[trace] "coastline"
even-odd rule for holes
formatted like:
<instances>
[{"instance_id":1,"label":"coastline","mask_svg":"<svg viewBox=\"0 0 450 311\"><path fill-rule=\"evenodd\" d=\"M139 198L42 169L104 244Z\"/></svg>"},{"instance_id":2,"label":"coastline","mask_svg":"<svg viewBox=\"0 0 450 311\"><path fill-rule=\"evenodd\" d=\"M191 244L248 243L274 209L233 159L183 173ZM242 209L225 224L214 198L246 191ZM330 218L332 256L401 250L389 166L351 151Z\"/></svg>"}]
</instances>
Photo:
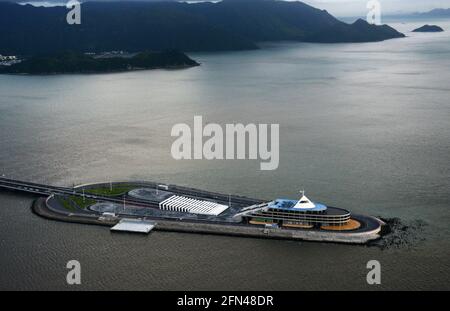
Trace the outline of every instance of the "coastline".
<instances>
[{"instance_id":1,"label":"coastline","mask_svg":"<svg viewBox=\"0 0 450 311\"><path fill-rule=\"evenodd\" d=\"M291 240L315 242L340 243L347 244L366 245L381 238L381 232L384 222L377 218L371 216L353 215L357 219L361 219L375 221L380 224L376 229L360 232L340 232L320 231L279 228L267 228L259 226L251 226L239 224L210 223L198 221L192 221L186 220L180 221L163 219L155 217L122 217L125 218L137 218L156 221L157 224L154 230L159 231L180 232L184 233L207 234L241 237L278 239L279 240ZM71 213L63 213L59 210L53 209L49 203L50 196L46 198L40 197L33 202L32 209L33 213L41 217L51 220L73 223L96 225L111 227L117 224L121 218L112 220L100 219L97 215L87 214L84 215Z\"/></svg>"},{"instance_id":2,"label":"coastline","mask_svg":"<svg viewBox=\"0 0 450 311\"><path fill-rule=\"evenodd\" d=\"M91 75L108 74L123 73L140 71L153 70L180 70L187 69L200 66L202 64L198 63L194 65L165 66L149 68L133 68L121 70L103 71L91 71L69 72L58 72L38 73L34 73L24 72L20 73L0 72L0 75L4 75L27 76L47 76L70 75Z\"/></svg>"}]
</instances>

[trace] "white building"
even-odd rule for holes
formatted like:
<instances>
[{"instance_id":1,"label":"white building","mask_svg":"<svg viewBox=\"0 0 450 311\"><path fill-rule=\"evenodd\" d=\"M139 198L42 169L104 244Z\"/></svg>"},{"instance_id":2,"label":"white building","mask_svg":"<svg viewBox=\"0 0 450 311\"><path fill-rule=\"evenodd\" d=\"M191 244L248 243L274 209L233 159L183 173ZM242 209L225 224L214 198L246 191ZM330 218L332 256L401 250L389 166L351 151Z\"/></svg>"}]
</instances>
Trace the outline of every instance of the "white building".
<instances>
[{"instance_id":1,"label":"white building","mask_svg":"<svg viewBox=\"0 0 450 311\"><path fill-rule=\"evenodd\" d=\"M170 197L159 203L159 209L164 210L182 212L188 213L208 215L212 215L216 216L220 214L224 211L230 206L224 205L209 201L196 199L182 196L174 195Z\"/></svg>"}]
</instances>

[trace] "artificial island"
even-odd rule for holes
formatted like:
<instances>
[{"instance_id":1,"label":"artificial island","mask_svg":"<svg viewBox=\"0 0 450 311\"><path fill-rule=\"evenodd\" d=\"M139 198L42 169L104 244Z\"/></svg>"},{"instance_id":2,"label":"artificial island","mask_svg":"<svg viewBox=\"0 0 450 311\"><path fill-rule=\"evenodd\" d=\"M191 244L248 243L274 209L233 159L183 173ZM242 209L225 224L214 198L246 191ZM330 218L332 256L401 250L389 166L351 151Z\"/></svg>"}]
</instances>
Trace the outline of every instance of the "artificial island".
<instances>
[{"instance_id":1,"label":"artificial island","mask_svg":"<svg viewBox=\"0 0 450 311\"><path fill-rule=\"evenodd\" d=\"M153 229L157 230L226 235L328 242L362 244L378 239L384 222L376 217L353 214L345 209L328 206L324 204L311 201L302 190L299 200L281 199L263 200L211 192L180 186L151 182L117 182L90 184L71 187L58 187L4 178L0 178L0 188L16 191L32 193L39 196L33 204L33 211L40 216L50 219L69 222L109 226L114 231L142 232L147 233Z\"/></svg>"}]
</instances>

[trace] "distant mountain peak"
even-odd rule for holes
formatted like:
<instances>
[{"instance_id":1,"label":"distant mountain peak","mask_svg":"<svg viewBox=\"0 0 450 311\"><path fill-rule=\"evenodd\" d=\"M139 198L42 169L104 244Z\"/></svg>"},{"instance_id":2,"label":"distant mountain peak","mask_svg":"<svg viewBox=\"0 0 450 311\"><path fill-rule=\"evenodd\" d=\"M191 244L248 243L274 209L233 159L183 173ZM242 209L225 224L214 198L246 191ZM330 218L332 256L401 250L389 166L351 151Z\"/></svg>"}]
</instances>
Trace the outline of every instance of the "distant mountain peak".
<instances>
[{"instance_id":1,"label":"distant mountain peak","mask_svg":"<svg viewBox=\"0 0 450 311\"><path fill-rule=\"evenodd\" d=\"M450 8L436 8L426 12L416 13L412 14L415 16L428 17L449 17L450 15Z\"/></svg>"},{"instance_id":2,"label":"distant mountain peak","mask_svg":"<svg viewBox=\"0 0 450 311\"><path fill-rule=\"evenodd\" d=\"M429 25L427 24L423 26L412 31L415 32L443 32L444 30L440 27L436 25Z\"/></svg>"},{"instance_id":3,"label":"distant mountain peak","mask_svg":"<svg viewBox=\"0 0 450 311\"><path fill-rule=\"evenodd\" d=\"M369 23L365 20L361 18L359 18L352 24L362 24L360 23L364 24L368 24Z\"/></svg>"},{"instance_id":4,"label":"distant mountain peak","mask_svg":"<svg viewBox=\"0 0 450 311\"><path fill-rule=\"evenodd\" d=\"M433 13L439 13L446 12L450 12L450 8L438 8L434 9L428 12Z\"/></svg>"},{"instance_id":5,"label":"distant mountain peak","mask_svg":"<svg viewBox=\"0 0 450 311\"><path fill-rule=\"evenodd\" d=\"M358 18L353 24L353 25L358 26L366 26L370 25L367 21L361 18Z\"/></svg>"}]
</instances>

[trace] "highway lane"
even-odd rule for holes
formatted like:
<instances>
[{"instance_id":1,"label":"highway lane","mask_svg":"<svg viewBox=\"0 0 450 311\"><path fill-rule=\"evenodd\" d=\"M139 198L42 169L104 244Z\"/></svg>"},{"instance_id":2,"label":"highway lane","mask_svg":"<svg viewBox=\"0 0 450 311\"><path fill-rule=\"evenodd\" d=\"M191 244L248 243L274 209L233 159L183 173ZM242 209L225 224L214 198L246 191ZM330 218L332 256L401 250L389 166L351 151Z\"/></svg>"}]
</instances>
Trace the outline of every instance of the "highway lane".
<instances>
[{"instance_id":1,"label":"highway lane","mask_svg":"<svg viewBox=\"0 0 450 311\"><path fill-rule=\"evenodd\" d=\"M5 178L0 176L0 188L37 194L46 196L55 195L68 195L79 196L99 201L123 204L124 200L128 204L144 207L159 209L159 201L150 199L141 199L135 198L125 195L121 197L105 196L89 193L89 186L83 191L84 188L77 187L73 188L47 185L36 183ZM201 199L210 199L222 204L228 204L230 198L232 204L235 206L239 205L248 206L263 202L264 201L236 196L231 196L188 188L172 185L170 185L170 192L186 196L192 196ZM137 182L135 187L157 187L158 184L151 183ZM97 184L100 185L108 185L106 184Z\"/></svg>"},{"instance_id":2,"label":"highway lane","mask_svg":"<svg viewBox=\"0 0 450 311\"><path fill-rule=\"evenodd\" d=\"M43 195L47 196L54 195L71 195L83 197L99 201L111 202L116 203L123 204L125 198L126 203L134 205L152 208L159 208L158 204L159 202L155 201L134 199L126 196L123 198L119 198L92 194L87 191L81 191L75 188L59 187L46 185L3 178L0 178L0 188Z\"/></svg>"}]
</instances>

